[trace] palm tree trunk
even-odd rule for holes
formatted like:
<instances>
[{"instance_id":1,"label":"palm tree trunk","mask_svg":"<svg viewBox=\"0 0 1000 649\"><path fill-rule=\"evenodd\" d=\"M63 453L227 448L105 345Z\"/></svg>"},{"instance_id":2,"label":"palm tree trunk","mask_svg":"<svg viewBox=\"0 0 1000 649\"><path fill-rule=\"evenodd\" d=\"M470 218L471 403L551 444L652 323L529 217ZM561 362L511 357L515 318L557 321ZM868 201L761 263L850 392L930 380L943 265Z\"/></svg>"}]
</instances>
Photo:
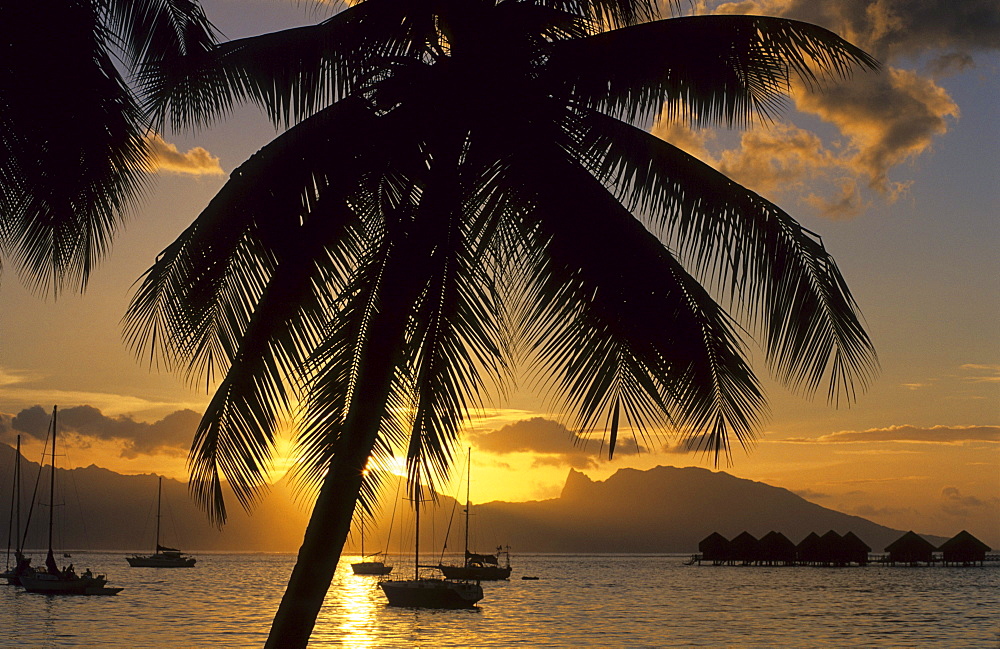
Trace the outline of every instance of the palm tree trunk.
<instances>
[{"instance_id":1,"label":"palm tree trunk","mask_svg":"<svg viewBox=\"0 0 1000 649\"><path fill-rule=\"evenodd\" d=\"M363 472L376 441L400 353L409 310L423 283L419 281L420 274L412 272L413 264L399 258L395 264L395 272L387 272L380 306L372 320L355 390L360 397L352 400L344 428L345 433L337 448L315 504L287 587L275 616L265 649L305 648L338 563L349 532L354 509L361 489Z\"/></svg>"}]
</instances>

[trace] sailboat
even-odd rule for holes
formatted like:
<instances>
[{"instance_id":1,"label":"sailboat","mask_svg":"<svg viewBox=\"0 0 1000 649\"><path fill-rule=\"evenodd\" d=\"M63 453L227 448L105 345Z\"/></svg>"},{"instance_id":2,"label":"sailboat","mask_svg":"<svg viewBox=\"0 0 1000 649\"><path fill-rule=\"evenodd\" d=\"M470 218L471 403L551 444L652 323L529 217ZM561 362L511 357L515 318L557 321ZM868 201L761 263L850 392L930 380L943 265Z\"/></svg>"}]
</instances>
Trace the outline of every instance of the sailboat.
<instances>
[{"instance_id":1,"label":"sailboat","mask_svg":"<svg viewBox=\"0 0 1000 649\"><path fill-rule=\"evenodd\" d=\"M437 568L443 573L446 578L455 579L488 580L505 580L509 578L512 571L510 563L509 547L499 546L495 555L472 553L469 549L469 521L471 505L470 498L471 466L471 449L469 449L468 461L467 494L465 512L465 532L464 563L460 565L444 565L439 562ZM500 557L505 558L505 565L500 565Z\"/></svg>"},{"instance_id":2,"label":"sailboat","mask_svg":"<svg viewBox=\"0 0 1000 649\"><path fill-rule=\"evenodd\" d=\"M106 587L107 580L104 575L93 575L88 568L82 575L77 575L71 563L68 568L61 569L57 566L52 546L54 521L53 515L54 509L56 437L57 427L57 407L54 406L52 420L52 451L49 498L48 545L48 550L45 562L45 570L37 569L31 573L20 576L21 585L29 592L52 595L60 594L73 595L114 595L124 589L121 588Z\"/></svg>"},{"instance_id":3,"label":"sailboat","mask_svg":"<svg viewBox=\"0 0 1000 649\"><path fill-rule=\"evenodd\" d=\"M366 555L364 548L364 531L365 529L363 517L360 523L361 543L361 561L351 564L354 575L387 575L392 572L393 566L387 565L381 560L368 560L368 556L375 557L381 557L382 554Z\"/></svg>"},{"instance_id":4,"label":"sailboat","mask_svg":"<svg viewBox=\"0 0 1000 649\"><path fill-rule=\"evenodd\" d=\"M2 574L8 585L21 585L20 580L21 575L28 574L34 571L30 565L31 559L23 555L23 546L24 540L21 533L21 437L19 434L16 439L16 448L15 463L13 473L13 481L7 550L7 560L6 569ZM10 564L11 536L16 535L14 541L14 553L15 563L13 568Z\"/></svg>"},{"instance_id":5,"label":"sailboat","mask_svg":"<svg viewBox=\"0 0 1000 649\"><path fill-rule=\"evenodd\" d=\"M160 545L160 530L162 495L162 475L158 482L155 550L153 555L135 555L125 558L131 567L151 567L158 568L193 567L196 562L195 558L183 554L180 550Z\"/></svg>"},{"instance_id":6,"label":"sailboat","mask_svg":"<svg viewBox=\"0 0 1000 649\"><path fill-rule=\"evenodd\" d=\"M419 559L420 505L419 497L414 500L415 518L415 570L413 580L385 580L380 582L379 586L387 598L389 606L400 607L453 609L474 608L477 602L483 598L483 590L478 582L421 577Z\"/></svg>"}]
</instances>

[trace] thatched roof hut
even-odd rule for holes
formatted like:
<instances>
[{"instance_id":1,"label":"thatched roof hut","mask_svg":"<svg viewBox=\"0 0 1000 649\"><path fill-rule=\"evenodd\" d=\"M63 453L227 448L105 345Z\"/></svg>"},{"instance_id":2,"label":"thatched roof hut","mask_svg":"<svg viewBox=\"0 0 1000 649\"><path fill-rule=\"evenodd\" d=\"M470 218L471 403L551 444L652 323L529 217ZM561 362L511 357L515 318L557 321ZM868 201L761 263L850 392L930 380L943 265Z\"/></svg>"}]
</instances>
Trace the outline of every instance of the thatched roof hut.
<instances>
[{"instance_id":1,"label":"thatched roof hut","mask_svg":"<svg viewBox=\"0 0 1000 649\"><path fill-rule=\"evenodd\" d=\"M830 530L822 536L821 536L817 544L817 550L820 562L838 565L844 565L848 562L843 542L843 537L833 530Z\"/></svg>"},{"instance_id":2,"label":"thatched roof hut","mask_svg":"<svg viewBox=\"0 0 1000 649\"><path fill-rule=\"evenodd\" d=\"M730 560L746 563L751 563L760 560L760 542L745 530L732 540L729 545L729 556Z\"/></svg>"},{"instance_id":3,"label":"thatched roof hut","mask_svg":"<svg viewBox=\"0 0 1000 649\"><path fill-rule=\"evenodd\" d=\"M937 548L943 553L943 558L946 563L960 563L967 564L984 561L986 553L992 550L989 546L979 540L966 530L963 530Z\"/></svg>"},{"instance_id":4,"label":"thatched roof hut","mask_svg":"<svg viewBox=\"0 0 1000 649\"><path fill-rule=\"evenodd\" d=\"M860 565L865 565L868 563L869 555L872 549L851 531L848 531L843 537L842 541L848 562L858 563Z\"/></svg>"},{"instance_id":5,"label":"thatched roof hut","mask_svg":"<svg viewBox=\"0 0 1000 649\"><path fill-rule=\"evenodd\" d=\"M799 562L815 562L820 561L819 548L820 537L814 532L810 532L796 547L796 553Z\"/></svg>"},{"instance_id":6,"label":"thatched roof hut","mask_svg":"<svg viewBox=\"0 0 1000 649\"><path fill-rule=\"evenodd\" d=\"M717 532L713 533L701 541L698 545L699 552L702 556L702 560L708 561L719 562L728 560L730 548L730 541Z\"/></svg>"},{"instance_id":7,"label":"thatched roof hut","mask_svg":"<svg viewBox=\"0 0 1000 649\"><path fill-rule=\"evenodd\" d=\"M780 532L771 531L759 540L759 544L760 556L760 560L769 563L781 563L786 564L794 562L796 558L796 545Z\"/></svg>"},{"instance_id":8,"label":"thatched roof hut","mask_svg":"<svg viewBox=\"0 0 1000 649\"><path fill-rule=\"evenodd\" d=\"M889 553L889 560L893 563L930 563L932 559L932 554L935 549L933 545L912 531L909 531L884 549Z\"/></svg>"}]
</instances>

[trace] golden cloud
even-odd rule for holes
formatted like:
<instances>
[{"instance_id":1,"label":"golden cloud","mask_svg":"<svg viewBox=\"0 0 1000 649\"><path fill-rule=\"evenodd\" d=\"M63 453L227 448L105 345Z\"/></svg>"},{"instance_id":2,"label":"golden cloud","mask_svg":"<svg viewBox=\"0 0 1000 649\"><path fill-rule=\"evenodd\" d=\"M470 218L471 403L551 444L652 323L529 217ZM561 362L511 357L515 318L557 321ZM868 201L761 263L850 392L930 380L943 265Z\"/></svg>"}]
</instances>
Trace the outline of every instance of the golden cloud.
<instances>
[{"instance_id":1,"label":"golden cloud","mask_svg":"<svg viewBox=\"0 0 1000 649\"><path fill-rule=\"evenodd\" d=\"M600 451L595 452L593 444L588 439L573 432L558 422L540 417L536 417L516 422L488 432L469 432L469 438L479 450L500 455L515 453L530 453L535 455L535 466L569 466L580 469L597 467L600 457ZM616 456L637 454L643 450L632 438L619 438L615 452Z\"/></svg>"},{"instance_id":2,"label":"golden cloud","mask_svg":"<svg viewBox=\"0 0 1000 649\"><path fill-rule=\"evenodd\" d=\"M877 442L898 442L944 444L958 444L968 442L1000 442L1000 426L935 426L927 428L905 425L876 428L863 431L841 431L819 437L811 441L818 443L854 443Z\"/></svg>"},{"instance_id":3,"label":"golden cloud","mask_svg":"<svg viewBox=\"0 0 1000 649\"><path fill-rule=\"evenodd\" d=\"M151 172L165 171L172 173L194 175L223 175L225 171L221 169L219 158L210 154L207 150L201 147L190 148L186 153L181 153L176 146L163 140L159 135L153 134L147 140L150 150L149 168Z\"/></svg>"}]
</instances>

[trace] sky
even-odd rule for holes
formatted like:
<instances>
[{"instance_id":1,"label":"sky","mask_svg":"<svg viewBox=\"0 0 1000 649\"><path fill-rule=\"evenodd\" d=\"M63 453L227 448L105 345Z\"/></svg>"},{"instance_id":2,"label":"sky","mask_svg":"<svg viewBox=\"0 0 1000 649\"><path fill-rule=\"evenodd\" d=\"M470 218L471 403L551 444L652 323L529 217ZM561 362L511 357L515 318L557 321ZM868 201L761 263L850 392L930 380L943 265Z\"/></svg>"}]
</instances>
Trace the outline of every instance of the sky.
<instances>
[{"instance_id":1,"label":"sky","mask_svg":"<svg viewBox=\"0 0 1000 649\"><path fill-rule=\"evenodd\" d=\"M882 368L874 383L849 406L827 404L822 394L811 401L766 381L771 410L758 443L716 467L735 475L790 489L815 503L898 528L950 537L964 528L1000 548L1000 193L1000 4L984 0L764 0L733 3L683 3L684 11L758 13L803 19L830 28L876 56L884 67L814 93L797 87L784 113L747 131L695 130L676 124L657 123L652 130L785 208L807 228L821 235L858 300ZM275 136L273 126L249 107L203 132L166 133L155 139L157 181L81 297L67 292L55 300L25 291L12 264L5 266L0 289L0 440L10 444L20 431L27 457L37 461L51 405L58 404L67 434L64 463L73 466L99 465L126 474L155 472L184 480L186 455L196 423L209 398L205 385L193 386L134 357L122 341L121 322L135 280L206 205L236 166ZM599 480L624 467L644 469L659 465L715 467L712 459L687 452L670 435L621 442L613 462L602 457L600 440L582 440L560 423L566 419L522 385L506 399L471 419L462 443L473 448L473 501L556 498L571 467ZM288 0L203 0L208 16L227 37L235 38L312 22L330 14L330 9ZM754 359L762 376L767 373L757 352ZM288 465L278 458L276 476Z\"/></svg>"}]
</instances>

